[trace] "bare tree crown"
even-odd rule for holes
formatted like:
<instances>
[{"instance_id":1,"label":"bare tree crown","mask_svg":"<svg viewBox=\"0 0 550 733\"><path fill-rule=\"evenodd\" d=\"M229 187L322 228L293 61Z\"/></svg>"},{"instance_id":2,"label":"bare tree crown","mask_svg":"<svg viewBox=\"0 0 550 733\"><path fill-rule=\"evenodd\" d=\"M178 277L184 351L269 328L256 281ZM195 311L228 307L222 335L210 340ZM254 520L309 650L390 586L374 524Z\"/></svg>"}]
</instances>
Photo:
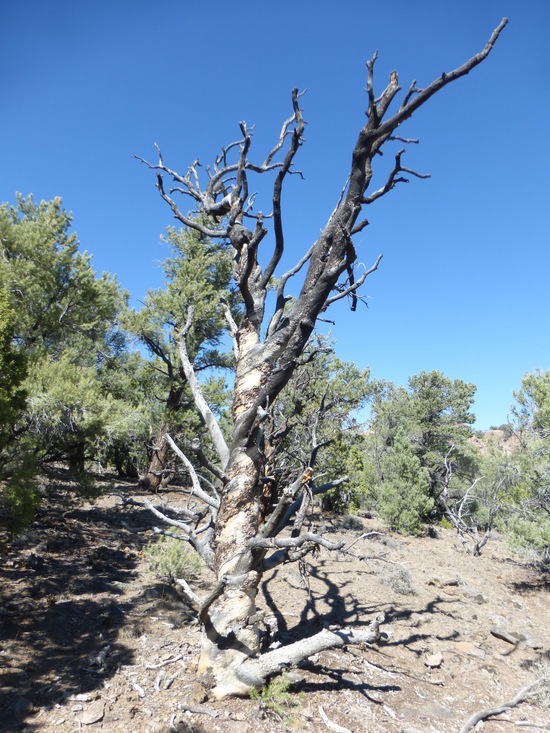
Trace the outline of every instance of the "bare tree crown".
<instances>
[{"instance_id":1,"label":"bare tree crown","mask_svg":"<svg viewBox=\"0 0 550 733\"><path fill-rule=\"evenodd\" d=\"M235 251L233 276L243 302L239 315L220 300L234 344L235 366L231 434L225 436L203 394L186 343L194 318L193 303L187 304L187 319L177 335L181 361L196 407L209 434L219 465L195 452L195 457L213 478L205 479L167 433L165 438L187 468L192 480L192 496L203 506L178 511L150 506L160 518L167 519L217 573L218 582L207 598L199 599L184 580L179 582L196 608L204 629L200 670L214 673L216 696L243 694L288 663L294 663L316 651L345 643L376 640L383 617L377 615L366 634L350 631L334 634L327 632L260 656L255 598L262 573L282 563L301 559L316 546L341 551L342 543L334 544L305 527L305 518L314 496L347 480L343 476L322 486L315 486L314 465L318 446L312 446L308 470L278 486L269 516L260 507L265 488L275 481L266 447L276 438L270 418L276 400L298 366L310 357L305 351L318 318L335 301L349 297L354 310L362 284L379 265L381 255L358 277L353 237L369 223L360 213L410 176L424 177L401 163L405 149L399 150L384 186L370 192L374 159L387 141L414 142L397 134L398 127L439 90L468 73L488 56L508 20L502 19L482 51L455 70L443 74L422 90L413 81L394 114L389 111L400 90L397 74L392 72L387 86L377 98L374 89L375 54L367 64L368 121L360 130L353 152L349 176L334 209L320 235L298 262L278 279L273 313L265 320L266 300L269 286L283 255L285 243L281 200L285 179L294 172L293 164L303 140L304 124L298 89L292 92L292 115L284 121L278 139L261 164L250 159L252 130L242 121L240 139L223 148L211 167L202 168L196 159L183 176L165 164L159 146L157 165L141 160L157 173L157 189L181 224L214 239L228 240ZM249 192L249 177L274 173L270 215L254 212L254 195ZM266 220L273 221L274 246L267 265L262 269L258 257L259 246L267 235ZM289 300L285 291L289 280L307 266L298 298ZM199 217L185 215L177 201L190 201ZM168 189L165 178L173 180Z\"/></svg>"}]
</instances>

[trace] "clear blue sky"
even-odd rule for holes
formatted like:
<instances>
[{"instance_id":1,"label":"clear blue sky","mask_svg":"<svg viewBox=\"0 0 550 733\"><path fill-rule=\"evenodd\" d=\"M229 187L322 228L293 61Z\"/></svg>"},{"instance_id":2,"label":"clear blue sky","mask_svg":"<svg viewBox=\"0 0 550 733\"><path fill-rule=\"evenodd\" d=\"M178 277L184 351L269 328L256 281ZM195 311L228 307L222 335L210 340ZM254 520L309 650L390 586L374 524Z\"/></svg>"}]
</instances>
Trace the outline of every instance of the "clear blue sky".
<instances>
[{"instance_id":1,"label":"clear blue sky","mask_svg":"<svg viewBox=\"0 0 550 733\"><path fill-rule=\"evenodd\" d=\"M137 305L147 289L163 283L158 262L166 255L158 237L174 220L154 189L154 175L130 156L134 153L155 159L154 140L161 146L166 164L183 171L195 157L208 164L223 145L239 137L238 121L257 125L251 154L262 160L291 110L290 93L294 86L309 89L302 101L308 125L298 163L306 180L292 179L284 195L288 264L304 252L325 222L345 181L356 136L365 118L366 61L378 48L375 83L380 92L395 68L405 89L414 78L421 87L480 50L504 14L511 20L490 57L467 77L445 89L404 126L403 135L420 138L420 146L409 147L404 163L433 177L403 185L368 211L370 226L359 236L359 259L370 264L380 251L385 255L379 270L367 281L370 307L354 314L342 306L333 312L338 355L370 368L374 376L402 383L418 371L435 369L478 385L475 408L479 428L504 422L523 373L538 367L550 369L549 310L548 186L550 94L550 2L546 0L442 0L346 1L209 2L124 0L5 0L0 4L2 108L0 119L0 200L14 202L16 190L40 200L62 196L83 248L94 254L94 268L115 273ZM381 158L381 177L392 156ZM258 202L262 211L271 208L267 200Z\"/></svg>"}]
</instances>

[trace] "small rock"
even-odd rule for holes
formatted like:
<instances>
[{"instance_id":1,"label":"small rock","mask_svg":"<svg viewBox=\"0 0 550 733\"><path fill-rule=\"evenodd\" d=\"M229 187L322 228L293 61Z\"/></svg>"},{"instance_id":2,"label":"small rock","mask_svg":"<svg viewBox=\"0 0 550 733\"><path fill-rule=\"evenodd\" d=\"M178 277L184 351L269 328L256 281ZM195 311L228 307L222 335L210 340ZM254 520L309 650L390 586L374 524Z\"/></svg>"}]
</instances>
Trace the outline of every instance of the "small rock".
<instances>
[{"instance_id":1,"label":"small rock","mask_svg":"<svg viewBox=\"0 0 550 733\"><path fill-rule=\"evenodd\" d=\"M508 632L507 629L501 626L494 626L490 628L490 633L494 636L510 644L514 645L518 645L518 639Z\"/></svg>"},{"instance_id":2,"label":"small rock","mask_svg":"<svg viewBox=\"0 0 550 733\"><path fill-rule=\"evenodd\" d=\"M461 641L455 643L455 649L458 653L465 654L476 657L481 658L485 658L486 654L484 651L473 643L468 641Z\"/></svg>"},{"instance_id":3,"label":"small rock","mask_svg":"<svg viewBox=\"0 0 550 733\"><path fill-rule=\"evenodd\" d=\"M439 652L426 656L424 662L425 666L432 668L437 668L442 664L443 660L442 654Z\"/></svg>"},{"instance_id":4,"label":"small rock","mask_svg":"<svg viewBox=\"0 0 550 733\"><path fill-rule=\"evenodd\" d=\"M477 593L479 594L475 594L472 598L473 601L479 604L488 603L488 599L481 593Z\"/></svg>"},{"instance_id":5,"label":"small rock","mask_svg":"<svg viewBox=\"0 0 550 733\"><path fill-rule=\"evenodd\" d=\"M80 719L82 724L87 725L91 725L98 722L102 720L104 716L104 703L100 700L98 700L89 707L83 714Z\"/></svg>"},{"instance_id":6,"label":"small rock","mask_svg":"<svg viewBox=\"0 0 550 733\"><path fill-rule=\"evenodd\" d=\"M435 717L440 719L451 720L455 718L454 712L444 705L434 700L426 709L427 714L431 717Z\"/></svg>"}]
</instances>

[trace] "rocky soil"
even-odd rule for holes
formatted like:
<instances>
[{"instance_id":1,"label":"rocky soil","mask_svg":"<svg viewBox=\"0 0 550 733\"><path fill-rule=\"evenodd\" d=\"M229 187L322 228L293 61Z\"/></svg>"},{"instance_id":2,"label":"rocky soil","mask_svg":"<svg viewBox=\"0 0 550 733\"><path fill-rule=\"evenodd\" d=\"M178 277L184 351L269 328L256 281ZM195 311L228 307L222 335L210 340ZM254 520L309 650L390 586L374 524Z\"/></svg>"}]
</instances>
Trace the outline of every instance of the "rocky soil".
<instances>
[{"instance_id":1,"label":"rocky soil","mask_svg":"<svg viewBox=\"0 0 550 733\"><path fill-rule=\"evenodd\" d=\"M174 731L256 733L287 731L397 733L458 733L474 712L509 700L550 666L550 576L511 555L501 538L492 538L479 559L467 556L452 530L438 529L435 537L418 539L389 534L377 520L363 517L315 517L330 539L344 538L353 556L321 551L301 568L285 565L263 579L259 604L265 609L270 641L288 642L328 625L363 626L381 609L386 614L385 639L375 647L330 651L289 672L290 692L262 700L240 699L221 702L209 701L195 673L201 634L188 607L172 586L151 572L143 546L153 538L154 518L144 509L123 505L124 498L140 496L135 485L111 482L96 502L76 503L60 482L30 529L3 549L0 566L0 730L34 733L88 731L163 733ZM478 724L476 732L550 729L550 701L542 694ZM194 588L205 596L213 579L205 572ZM157 497L175 503L186 498L176 490Z\"/></svg>"}]
</instances>

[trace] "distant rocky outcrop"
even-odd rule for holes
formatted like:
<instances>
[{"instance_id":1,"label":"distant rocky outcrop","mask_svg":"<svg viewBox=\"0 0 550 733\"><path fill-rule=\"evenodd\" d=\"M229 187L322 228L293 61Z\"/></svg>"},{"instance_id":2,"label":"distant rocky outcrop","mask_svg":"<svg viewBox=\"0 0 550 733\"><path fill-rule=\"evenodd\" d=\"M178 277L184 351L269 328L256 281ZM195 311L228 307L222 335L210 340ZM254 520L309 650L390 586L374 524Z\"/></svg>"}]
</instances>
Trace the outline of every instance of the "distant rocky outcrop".
<instances>
[{"instance_id":1,"label":"distant rocky outcrop","mask_svg":"<svg viewBox=\"0 0 550 733\"><path fill-rule=\"evenodd\" d=\"M477 434L471 437L469 442L477 448L482 455L486 455L492 447L496 447L508 455L514 453L521 444L517 435L511 431L499 428L490 428L490 429Z\"/></svg>"}]
</instances>

